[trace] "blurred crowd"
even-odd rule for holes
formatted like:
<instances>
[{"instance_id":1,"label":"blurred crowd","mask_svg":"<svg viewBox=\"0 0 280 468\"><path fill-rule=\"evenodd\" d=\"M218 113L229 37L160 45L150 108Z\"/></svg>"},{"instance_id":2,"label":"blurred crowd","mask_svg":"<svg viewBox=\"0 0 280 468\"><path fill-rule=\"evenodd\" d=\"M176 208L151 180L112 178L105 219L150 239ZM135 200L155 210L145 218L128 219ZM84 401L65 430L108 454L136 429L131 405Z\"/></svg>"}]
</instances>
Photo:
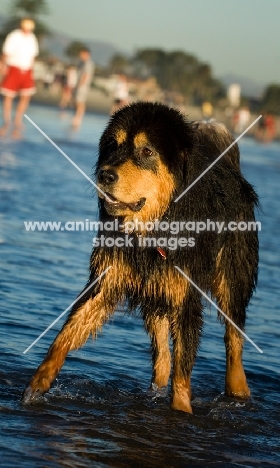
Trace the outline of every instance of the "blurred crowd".
<instances>
[{"instance_id":1,"label":"blurred crowd","mask_svg":"<svg viewBox=\"0 0 280 468\"><path fill-rule=\"evenodd\" d=\"M276 123L275 116L267 112L263 112L262 117L258 122L254 134L255 138L260 142L267 143L271 142L275 138L276 130ZM244 106L237 110L233 113L232 122L232 129L235 134L240 134L246 130L249 125L251 121L251 115L250 110L248 106Z\"/></svg>"},{"instance_id":2,"label":"blurred crowd","mask_svg":"<svg viewBox=\"0 0 280 468\"><path fill-rule=\"evenodd\" d=\"M12 133L15 138L20 136L22 125L22 117L28 107L31 97L36 91L36 85L42 97L55 96L60 109L64 110L68 107L75 109L71 124L74 129L81 126L89 98L92 94L92 85L110 95L111 99L110 110L111 114L130 102L136 100L160 101L175 107L190 116L190 108L183 96L179 93L161 89L154 77L143 80L134 79L123 74L117 74L105 77L95 77L95 66L89 49L85 46L80 48L77 61L71 64L65 64L61 62L49 63L36 59L39 52L38 42L33 32L36 23L30 18L23 18L20 23L20 27L8 34L4 42L0 64L0 90L3 97L2 113L4 122L0 128L0 136L5 135L12 126ZM240 134L245 131L251 122L252 118L249 106L232 105L228 103L222 108L217 108L209 101L205 100L202 104L198 114L191 116L195 119L201 118L207 121L216 118L226 124L234 134ZM265 112L254 130L254 137L261 142L270 142L276 137L276 123L275 118L272 114ZM19 95L14 118L12 123L12 113L13 99Z\"/></svg>"}]
</instances>

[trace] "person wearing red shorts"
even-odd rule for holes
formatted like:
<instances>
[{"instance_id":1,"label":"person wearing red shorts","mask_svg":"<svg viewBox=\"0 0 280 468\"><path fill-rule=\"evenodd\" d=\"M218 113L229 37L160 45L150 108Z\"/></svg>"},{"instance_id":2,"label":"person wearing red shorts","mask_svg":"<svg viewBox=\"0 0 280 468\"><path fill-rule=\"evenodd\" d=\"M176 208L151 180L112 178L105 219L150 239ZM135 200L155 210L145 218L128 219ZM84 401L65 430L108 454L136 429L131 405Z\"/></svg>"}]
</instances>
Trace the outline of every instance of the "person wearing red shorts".
<instances>
[{"instance_id":1,"label":"person wearing red shorts","mask_svg":"<svg viewBox=\"0 0 280 468\"><path fill-rule=\"evenodd\" d=\"M3 125L0 129L0 135L5 135L11 124L11 118L13 99L18 93L20 96L15 115L14 122L14 128L13 135L16 137L20 132L22 125L22 118L29 104L30 98L36 91L32 73L32 68L35 57L38 55L38 42L33 32L35 25L34 21L30 18L26 18L21 21L20 28L11 32L7 37L3 46L3 60L6 66L6 72L2 81L0 91L4 95L3 104Z\"/></svg>"}]
</instances>

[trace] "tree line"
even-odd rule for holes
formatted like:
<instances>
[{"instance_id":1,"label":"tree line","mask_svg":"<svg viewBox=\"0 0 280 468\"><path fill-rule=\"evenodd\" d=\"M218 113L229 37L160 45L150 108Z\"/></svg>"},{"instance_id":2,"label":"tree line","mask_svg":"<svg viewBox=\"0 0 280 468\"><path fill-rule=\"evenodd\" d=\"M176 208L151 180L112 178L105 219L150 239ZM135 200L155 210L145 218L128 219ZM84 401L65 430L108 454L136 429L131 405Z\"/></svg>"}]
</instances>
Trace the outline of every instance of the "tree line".
<instances>
[{"instance_id":1,"label":"tree line","mask_svg":"<svg viewBox=\"0 0 280 468\"><path fill-rule=\"evenodd\" d=\"M221 98L225 96L225 90L221 82L214 77L210 65L201 62L195 56L180 50L168 51L158 48L145 48L137 51L129 58L122 55L115 55L111 60L108 67L109 73L124 73L139 79L154 76L159 85L163 90L182 94L186 98L192 97L194 104L201 104L205 99L215 103Z\"/></svg>"}]
</instances>

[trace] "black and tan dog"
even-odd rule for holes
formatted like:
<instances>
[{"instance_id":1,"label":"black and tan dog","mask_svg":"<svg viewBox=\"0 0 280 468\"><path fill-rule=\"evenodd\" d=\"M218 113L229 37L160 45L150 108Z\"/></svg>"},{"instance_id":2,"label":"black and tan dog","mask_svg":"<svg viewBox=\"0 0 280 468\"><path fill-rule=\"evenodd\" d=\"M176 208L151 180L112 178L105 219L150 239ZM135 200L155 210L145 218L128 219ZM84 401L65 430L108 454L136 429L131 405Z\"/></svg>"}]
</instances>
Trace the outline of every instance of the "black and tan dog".
<instances>
[{"instance_id":1,"label":"black and tan dog","mask_svg":"<svg viewBox=\"0 0 280 468\"><path fill-rule=\"evenodd\" d=\"M33 376L23 395L23 403L29 403L48 390L60 370L69 351L76 349L83 345L91 333L95 336L120 301L126 301L130 309L140 309L147 330L151 338L153 369L152 383L159 387L167 386L171 369L171 356L169 348L169 333L173 342L171 407L191 413L191 393L190 380L203 324L201 295L176 268L176 264L201 289L210 293L220 307L240 328L244 329L246 310L257 280L258 242L256 231L224 230L219 233L211 229L200 233L185 232L186 244L171 249L140 243L139 238L168 239L182 237L182 232L175 234L157 229L138 232L139 221L145 223L159 221L167 223L192 221L237 222L254 221L254 207L258 200L253 189L241 174L239 164L239 151L236 144L178 201L173 201L234 141L226 129L220 125L186 121L178 111L161 104L139 102L126 107L114 114L100 140L99 155L96 171L97 182L100 189L100 220L104 222L118 220L121 225L133 222L136 227L129 235L121 230L106 232L105 237L128 239L124 245L98 246L94 248L90 262L90 277L84 292L107 268L112 267L76 303L62 329L49 349L46 357ZM227 320L225 324L226 368L225 390L227 395L248 398L250 394L242 363L243 338ZM191 235L193 241L186 246Z\"/></svg>"}]
</instances>

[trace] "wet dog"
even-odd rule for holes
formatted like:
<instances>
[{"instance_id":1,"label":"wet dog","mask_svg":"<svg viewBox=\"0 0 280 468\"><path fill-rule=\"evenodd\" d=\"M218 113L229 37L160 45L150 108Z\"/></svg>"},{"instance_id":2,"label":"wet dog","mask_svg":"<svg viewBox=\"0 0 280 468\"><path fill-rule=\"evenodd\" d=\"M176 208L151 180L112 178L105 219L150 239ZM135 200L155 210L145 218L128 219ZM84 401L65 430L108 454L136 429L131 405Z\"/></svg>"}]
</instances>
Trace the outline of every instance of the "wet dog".
<instances>
[{"instance_id":1,"label":"wet dog","mask_svg":"<svg viewBox=\"0 0 280 468\"><path fill-rule=\"evenodd\" d=\"M32 402L49 389L61 368L69 351L76 349L83 345L91 333L95 336L114 311L118 303L125 301L129 309L140 311L151 339L153 371L152 386L161 387L168 385L172 365L171 407L175 409L192 413L190 379L199 343L203 322L203 309L200 290L209 292L223 312L240 328L244 329L247 307L257 280L258 252L258 239L256 230L244 229L244 223L255 222L254 208L257 203L257 196L252 187L241 174L239 162L239 150L236 144L200 178L199 177L234 140L223 125L198 122L189 122L176 110L161 104L139 102L123 108L113 115L100 140L96 177L99 189L100 229L90 260L90 277L66 321L28 385L23 396L23 403ZM226 369L225 390L227 395L248 399L250 394L242 362L243 338L232 324L225 320ZM169 335L173 343L172 359L169 347ZM203 221L207 228L201 231L193 226L202 226ZM238 224L242 223L242 229L227 229ZM181 198L180 195L192 184L191 188ZM225 226L217 232L216 225ZM103 230L105 226L111 226L110 231ZM197 288L187 278L191 279Z\"/></svg>"}]
</instances>

